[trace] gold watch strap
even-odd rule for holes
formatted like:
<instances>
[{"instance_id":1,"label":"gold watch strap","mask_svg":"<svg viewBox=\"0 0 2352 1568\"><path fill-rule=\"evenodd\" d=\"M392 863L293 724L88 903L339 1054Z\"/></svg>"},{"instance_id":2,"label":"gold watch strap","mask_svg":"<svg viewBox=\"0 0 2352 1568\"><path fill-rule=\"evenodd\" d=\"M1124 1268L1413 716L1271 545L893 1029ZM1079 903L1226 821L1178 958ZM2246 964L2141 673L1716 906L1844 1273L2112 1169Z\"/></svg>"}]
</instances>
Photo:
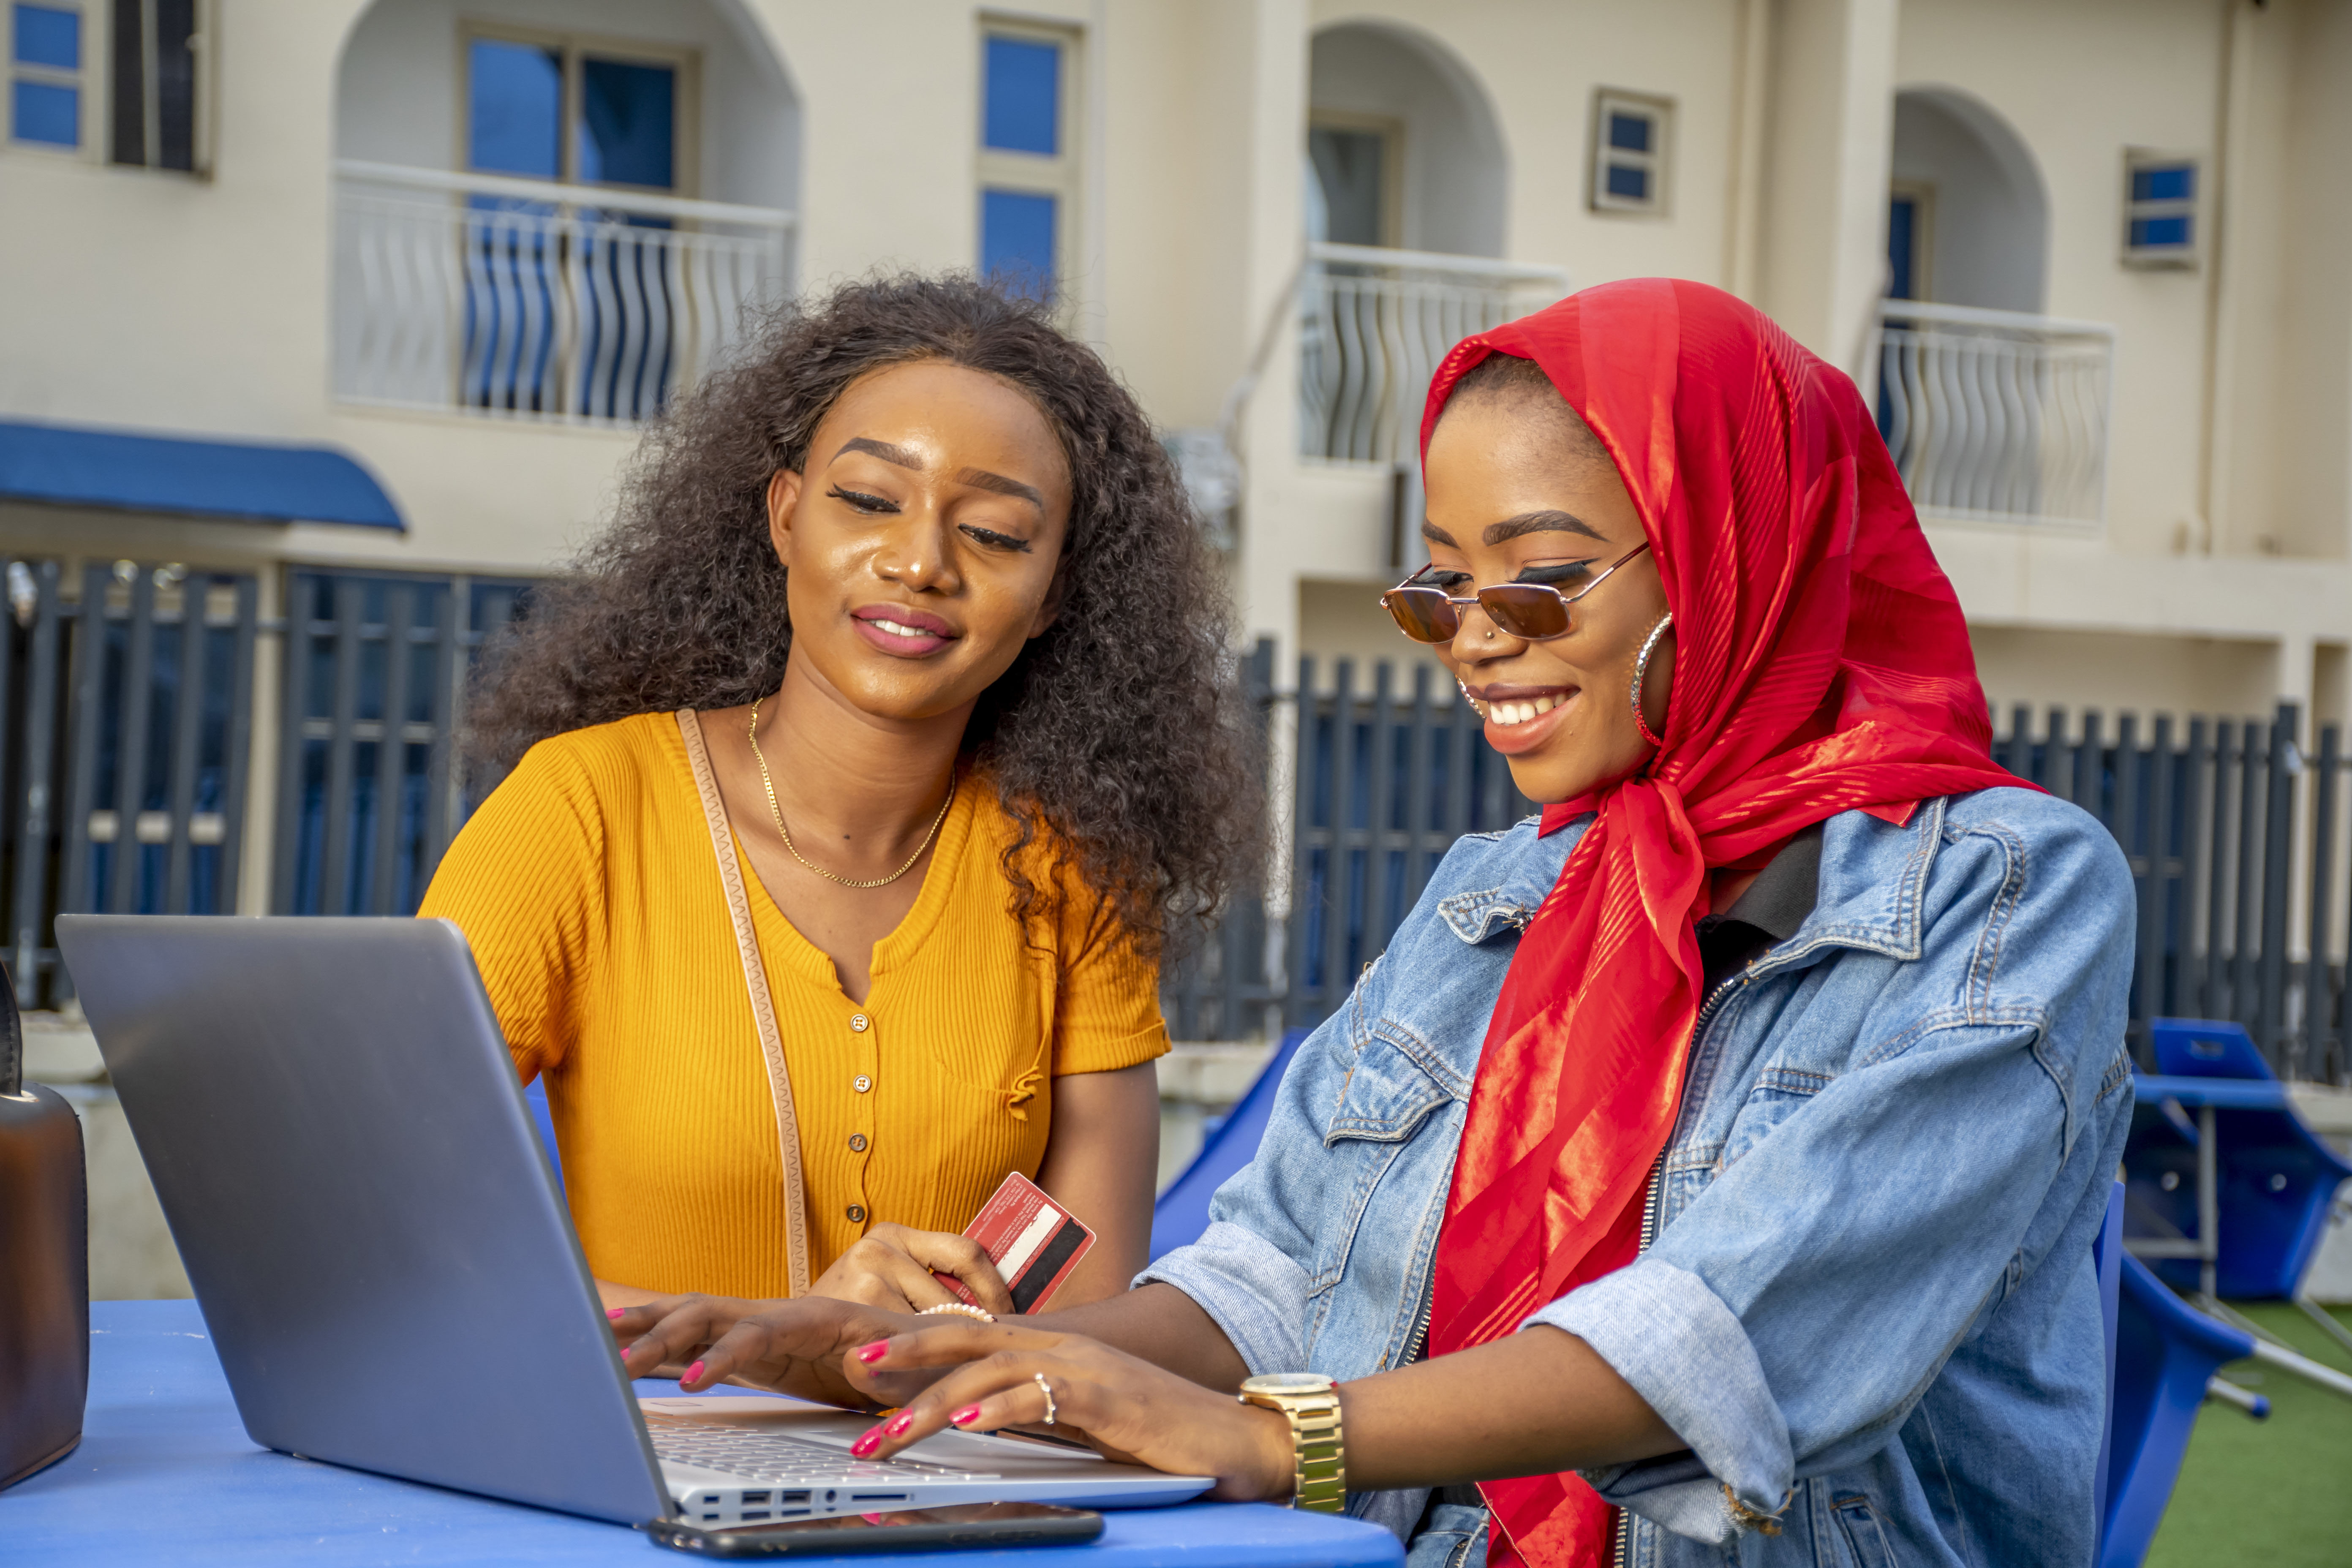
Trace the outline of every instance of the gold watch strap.
<instances>
[{"instance_id":1,"label":"gold watch strap","mask_svg":"<svg viewBox=\"0 0 2352 1568\"><path fill-rule=\"evenodd\" d=\"M1336 1390L1311 1394L1243 1393L1240 1400L1280 1412L1290 1425L1294 1445L1294 1508L1339 1513L1345 1507L1345 1466L1340 1409Z\"/></svg>"},{"instance_id":2,"label":"gold watch strap","mask_svg":"<svg viewBox=\"0 0 2352 1568\"><path fill-rule=\"evenodd\" d=\"M1339 1405L1335 1393L1286 1403L1286 1413L1292 1426L1295 1450L1295 1491L1293 1507L1338 1514L1345 1506L1344 1450Z\"/></svg>"}]
</instances>

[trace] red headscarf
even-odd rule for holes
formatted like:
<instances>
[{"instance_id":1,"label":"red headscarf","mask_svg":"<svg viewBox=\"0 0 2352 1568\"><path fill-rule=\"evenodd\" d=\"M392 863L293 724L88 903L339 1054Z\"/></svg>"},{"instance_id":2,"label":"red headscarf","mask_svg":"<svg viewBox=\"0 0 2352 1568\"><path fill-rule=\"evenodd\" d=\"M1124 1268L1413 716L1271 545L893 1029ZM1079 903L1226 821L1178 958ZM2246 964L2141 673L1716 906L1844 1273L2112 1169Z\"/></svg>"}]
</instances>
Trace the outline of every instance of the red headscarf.
<instances>
[{"instance_id":1,"label":"red headscarf","mask_svg":"<svg viewBox=\"0 0 2352 1568\"><path fill-rule=\"evenodd\" d=\"M1706 908L1708 870L1749 860L1830 815L1862 807L1901 821L1916 800L2019 782L1990 761L1989 719L1958 602L1928 548L1875 425L1853 384L1732 295L1693 282L1645 279L1601 286L1455 346L1433 377L1422 429L1423 448L1462 374L1495 352L1533 360L1605 445L1653 542L1677 639L1664 747L1643 773L1545 811L1546 833L1584 810L1599 813L1520 942L1486 1033L1436 1258L1431 1351L1441 1354L1503 1337L1546 1302L1633 1259L1647 1178L1677 1115L1703 973L1693 928ZM1562 1474L1486 1484L1496 1523L1488 1562L1599 1565L1608 1549L1612 1512L1580 1479Z\"/></svg>"}]
</instances>

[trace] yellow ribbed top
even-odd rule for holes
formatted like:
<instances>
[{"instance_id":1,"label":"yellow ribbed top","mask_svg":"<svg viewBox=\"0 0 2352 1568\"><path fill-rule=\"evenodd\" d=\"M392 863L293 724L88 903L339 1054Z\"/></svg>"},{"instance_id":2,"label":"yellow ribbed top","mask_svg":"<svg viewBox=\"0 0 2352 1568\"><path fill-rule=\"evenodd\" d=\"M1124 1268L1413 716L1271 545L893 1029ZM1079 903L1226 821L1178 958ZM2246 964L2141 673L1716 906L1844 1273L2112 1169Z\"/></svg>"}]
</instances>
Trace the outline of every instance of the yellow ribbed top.
<instances>
[{"instance_id":1,"label":"yellow ribbed top","mask_svg":"<svg viewBox=\"0 0 2352 1568\"><path fill-rule=\"evenodd\" d=\"M419 914L452 920L466 933L523 1080L545 1076L571 1208L592 1269L600 1279L656 1289L776 1298L789 1294L781 1160L772 1100L709 832L675 717L656 712L544 740L473 815L442 860ZM961 1231L1008 1172L1036 1175L1050 1131L1053 1076L1135 1066L1167 1050L1154 963L1136 953L1107 905L1039 853L1030 876L1055 896L1029 944L1012 914L1000 854L1014 829L985 784L967 778L959 788L913 909L873 951L871 992L861 1006L841 992L831 960L791 926L744 861L746 883L799 1119L813 1279L876 1222Z\"/></svg>"}]
</instances>

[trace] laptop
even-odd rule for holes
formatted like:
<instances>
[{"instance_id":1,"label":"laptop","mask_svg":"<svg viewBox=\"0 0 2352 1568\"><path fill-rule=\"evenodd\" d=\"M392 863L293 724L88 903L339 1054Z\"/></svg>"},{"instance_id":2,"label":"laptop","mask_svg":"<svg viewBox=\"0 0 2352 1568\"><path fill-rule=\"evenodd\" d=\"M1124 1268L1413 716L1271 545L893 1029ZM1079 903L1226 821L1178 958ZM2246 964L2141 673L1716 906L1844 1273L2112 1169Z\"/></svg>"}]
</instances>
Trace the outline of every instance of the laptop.
<instances>
[{"instance_id":1,"label":"laptop","mask_svg":"<svg viewBox=\"0 0 2352 1568\"><path fill-rule=\"evenodd\" d=\"M58 941L160 1199L248 1435L260 1446L322 1461L623 1523L670 1518L705 1526L1004 1500L1103 1508L1174 1504L1212 1485L1023 1437L942 1432L885 1462L852 1458L847 1447L873 1418L794 1399L755 1395L638 1398L619 1360L606 1318L467 946L454 924L411 919L60 916Z\"/></svg>"}]
</instances>

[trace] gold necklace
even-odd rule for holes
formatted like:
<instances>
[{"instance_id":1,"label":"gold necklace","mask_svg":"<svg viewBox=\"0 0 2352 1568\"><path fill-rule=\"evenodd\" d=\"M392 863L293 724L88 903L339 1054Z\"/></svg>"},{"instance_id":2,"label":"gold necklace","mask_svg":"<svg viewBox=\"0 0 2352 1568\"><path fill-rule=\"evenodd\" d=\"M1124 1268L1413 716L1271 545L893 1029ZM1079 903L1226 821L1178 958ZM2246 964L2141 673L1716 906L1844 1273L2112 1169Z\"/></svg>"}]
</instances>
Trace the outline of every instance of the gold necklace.
<instances>
[{"instance_id":1,"label":"gold necklace","mask_svg":"<svg viewBox=\"0 0 2352 1568\"><path fill-rule=\"evenodd\" d=\"M836 884L852 889L876 889L896 881L908 872L925 853L944 820L955 796L953 784L921 843L905 863L887 876L869 880L855 880L842 877L809 860L797 850L782 817L770 773L757 738L757 720L761 700L753 701L748 736L759 767L772 816L785 847L803 867Z\"/></svg>"}]
</instances>

